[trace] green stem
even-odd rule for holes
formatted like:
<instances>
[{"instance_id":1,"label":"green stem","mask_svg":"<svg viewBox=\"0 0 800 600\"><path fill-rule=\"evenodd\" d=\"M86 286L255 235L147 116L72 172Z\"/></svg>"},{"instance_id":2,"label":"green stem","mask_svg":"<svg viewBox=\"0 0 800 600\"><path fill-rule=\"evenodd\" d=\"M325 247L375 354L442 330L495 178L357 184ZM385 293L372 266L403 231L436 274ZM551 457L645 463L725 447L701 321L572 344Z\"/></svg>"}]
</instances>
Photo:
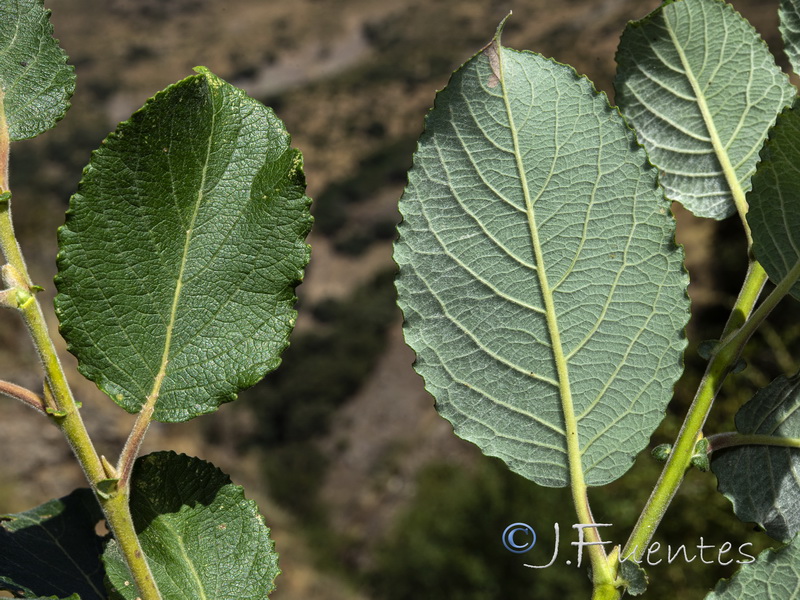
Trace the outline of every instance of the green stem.
<instances>
[{"instance_id":1,"label":"green stem","mask_svg":"<svg viewBox=\"0 0 800 600\"><path fill-rule=\"evenodd\" d=\"M31 300L20 306L19 310L31 336L45 373L45 385L55 405L50 407L59 414L55 421L67 438L91 484L106 478L98 455L89 437L75 401L66 379L51 338L39 302L33 297L32 286L28 272L13 231L9 201L0 205L0 247L7 261L21 277L31 295Z\"/></svg>"},{"instance_id":2,"label":"green stem","mask_svg":"<svg viewBox=\"0 0 800 600\"><path fill-rule=\"evenodd\" d=\"M622 593L622 588L616 586L612 584L601 584L599 585L595 585L592 596L592 600L620 600Z\"/></svg>"},{"instance_id":3,"label":"green stem","mask_svg":"<svg viewBox=\"0 0 800 600\"><path fill-rule=\"evenodd\" d=\"M727 448L748 445L755 445L781 447L796 448L800 448L800 438L792 438L776 436L764 434L743 434L736 432L727 432L723 433L715 434L706 437L709 443L708 450L708 454Z\"/></svg>"},{"instance_id":4,"label":"green stem","mask_svg":"<svg viewBox=\"0 0 800 600\"><path fill-rule=\"evenodd\" d=\"M740 335L747 326L750 334L754 328L747 325L754 323L754 319L748 319L767 278L765 271L757 262L752 261L746 277L723 334L723 339L708 365L672 450L657 482L622 552L622 557L641 559L690 465L696 442L700 436L714 400L725 378L738 359L741 350L749 335Z\"/></svg>"},{"instance_id":5,"label":"green stem","mask_svg":"<svg viewBox=\"0 0 800 600\"><path fill-rule=\"evenodd\" d=\"M719 347L734 346L742 347L750 338L778 304L790 291L800 277L800 258L794 265L746 321L737 329L731 332L725 331Z\"/></svg>"},{"instance_id":6,"label":"green stem","mask_svg":"<svg viewBox=\"0 0 800 600\"><path fill-rule=\"evenodd\" d=\"M151 572L137 536L129 508L129 493L127 489L117 493L102 501L103 510L114 536L138 589L137 600L161 600L161 596Z\"/></svg>"},{"instance_id":7,"label":"green stem","mask_svg":"<svg viewBox=\"0 0 800 600\"><path fill-rule=\"evenodd\" d=\"M108 477L80 414L78 405L73 396L49 333L41 306L34 294L35 287L32 283L18 242L14 232L11 214L11 196L8 186L8 173L9 137L1 93L0 95L0 249L11 269L4 269L4 275L13 279L15 287L30 295L30 299L19 306L19 310L30 334L44 371L45 401L46 407L53 410L53 419L66 438L93 489L140 592L140 600L162 600L143 554L129 511L127 490L105 498L97 492L97 484Z\"/></svg>"}]
</instances>

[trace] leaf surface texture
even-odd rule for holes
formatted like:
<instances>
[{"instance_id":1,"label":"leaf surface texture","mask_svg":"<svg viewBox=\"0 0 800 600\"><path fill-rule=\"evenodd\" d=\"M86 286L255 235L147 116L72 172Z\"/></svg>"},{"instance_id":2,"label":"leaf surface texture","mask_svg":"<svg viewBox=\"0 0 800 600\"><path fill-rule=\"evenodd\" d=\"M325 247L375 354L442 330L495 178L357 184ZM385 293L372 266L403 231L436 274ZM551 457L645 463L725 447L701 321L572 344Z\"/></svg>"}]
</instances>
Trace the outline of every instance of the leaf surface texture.
<instances>
[{"instance_id":1,"label":"leaf surface texture","mask_svg":"<svg viewBox=\"0 0 800 600\"><path fill-rule=\"evenodd\" d=\"M66 497L52 500L23 513L0 515L0 590L23 594L25 598L46 597L51 598L80 597L84 600L105 600L104 571L100 558L102 551L102 540L95 532L95 526L104 517L90 489L77 489Z\"/></svg>"},{"instance_id":2,"label":"leaf surface texture","mask_svg":"<svg viewBox=\"0 0 800 600\"><path fill-rule=\"evenodd\" d=\"M756 523L772 537L781 541L789 541L800 529L800 449L762 445L747 445L722 449L712 455L712 468L718 479L720 491L731 500L736 516L743 521ZM756 393L754 397L740 409L735 418L737 432L744 434L756 434L788 438L800 438L800 376L788 378L781 376Z\"/></svg>"},{"instance_id":3,"label":"leaf surface texture","mask_svg":"<svg viewBox=\"0 0 800 600\"><path fill-rule=\"evenodd\" d=\"M800 138L800 112L797 101L794 106L780 115L761 153L761 161L753 178L753 188L748 195L749 210L747 218L753 237L753 254L766 271L773 283L780 283L800 261L800 148L797 143ZM795 283L790 292L796 299L800 299L800 284Z\"/></svg>"},{"instance_id":4,"label":"leaf surface texture","mask_svg":"<svg viewBox=\"0 0 800 600\"><path fill-rule=\"evenodd\" d=\"M71 351L78 357L80 370L126 410L137 413L148 401L155 406L155 420L182 421L212 411L276 367L296 318L294 290L310 254L304 240L310 226L301 155L289 147L289 135L272 111L205 70L160 92L112 134L94 154L59 232L56 310Z\"/></svg>"},{"instance_id":5,"label":"leaf surface texture","mask_svg":"<svg viewBox=\"0 0 800 600\"><path fill-rule=\"evenodd\" d=\"M714 591L708 594L704 600L774 600L796 598L800 592L800 545L797 539L787 546L777 551L769 550L762 552L754 563L746 564L729 580L723 580L718 583Z\"/></svg>"},{"instance_id":6,"label":"leaf surface texture","mask_svg":"<svg viewBox=\"0 0 800 600\"><path fill-rule=\"evenodd\" d=\"M643 20L630 23L623 34L617 56L616 98L624 114L633 124L654 165L661 171L661 182L669 198L680 202L695 215L720 219L733 215L737 210L730 190L738 185L745 192L750 189L750 179L756 167L759 151L778 113L793 100L796 91L775 63L774 58L753 27L729 5L719 0L679 0L660 7Z\"/></svg>"},{"instance_id":7,"label":"leaf surface texture","mask_svg":"<svg viewBox=\"0 0 800 600\"><path fill-rule=\"evenodd\" d=\"M66 55L53 37L53 28L49 19L50 11L45 10L42 0L4 0L0 5L0 86L4 95L3 102L11 141L31 138L50 129L66 113L75 85L74 67L66 64Z\"/></svg>"},{"instance_id":8,"label":"leaf surface texture","mask_svg":"<svg viewBox=\"0 0 800 600\"><path fill-rule=\"evenodd\" d=\"M417 354L416 366L442 415L452 422L458 435L479 445L485 453L502 458L512 469L541 484L560 487L569 483L566 424L577 426L580 465L590 486L611 482L627 470L659 422L682 368L683 328L689 314L681 251L673 242L674 220L656 182L656 174L617 111L572 69L532 53L507 49L494 42L455 73L428 116L400 206L403 219L394 256L400 268L397 285L407 341Z\"/></svg>"},{"instance_id":9,"label":"leaf surface texture","mask_svg":"<svg viewBox=\"0 0 800 600\"><path fill-rule=\"evenodd\" d=\"M242 488L231 483L230 478L209 462L171 452L158 452L138 459L134 468L131 493L131 514L144 551L163 600L264 600L274 588L274 579L278 575L277 556L262 517L254 501L245 499ZM109 581L113 589L112 598L137 599L138 593L115 541L110 541L103 556Z\"/></svg>"}]
</instances>

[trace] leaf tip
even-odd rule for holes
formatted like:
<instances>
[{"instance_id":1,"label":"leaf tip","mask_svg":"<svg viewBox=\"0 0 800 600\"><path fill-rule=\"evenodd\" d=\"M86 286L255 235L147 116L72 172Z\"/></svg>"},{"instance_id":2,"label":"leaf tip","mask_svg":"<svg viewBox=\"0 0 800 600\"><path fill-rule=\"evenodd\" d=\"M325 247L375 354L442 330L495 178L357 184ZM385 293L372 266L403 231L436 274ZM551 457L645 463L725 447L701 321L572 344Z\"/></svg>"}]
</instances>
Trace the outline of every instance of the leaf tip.
<instances>
[{"instance_id":1,"label":"leaf tip","mask_svg":"<svg viewBox=\"0 0 800 600\"><path fill-rule=\"evenodd\" d=\"M497 41L499 45L499 43L504 27L509 18L513 15L513 11L510 9L506 16L502 19L497 28L493 41Z\"/></svg>"},{"instance_id":2,"label":"leaf tip","mask_svg":"<svg viewBox=\"0 0 800 600\"><path fill-rule=\"evenodd\" d=\"M226 82L216 75L208 68L204 66L201 65L193 67L193 71L200 76L204 77L209 86L213 86L220 87L226 83Z\"/></svg>"}]
</instances>

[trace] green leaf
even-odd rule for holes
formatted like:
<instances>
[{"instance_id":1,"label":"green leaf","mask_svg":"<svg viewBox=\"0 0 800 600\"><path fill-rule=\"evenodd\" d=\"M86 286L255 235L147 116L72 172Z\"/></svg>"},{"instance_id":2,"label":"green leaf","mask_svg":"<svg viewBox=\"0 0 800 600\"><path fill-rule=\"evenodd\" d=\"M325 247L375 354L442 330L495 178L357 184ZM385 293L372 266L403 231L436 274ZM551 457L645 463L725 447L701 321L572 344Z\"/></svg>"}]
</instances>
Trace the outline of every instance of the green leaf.
<instances>
[{"instance_id":1,"label":"green leaf","mask_svg":"<svg viewBox=\"0 0 800 600\"><path fill-rule=\"evenodd\" d=\"M796 475L800 470L800 450L795 448L760 445L746 445L722 449L713 453L711 467L718 479L719 489L732 503L736 516L743 521L757 523L772 537L781 541L789 541L800 529L800 483ZM790 378L780 376L762 389L738 411L735 420L737 431L742 434L753 434L800 439L800 375Z\"/></svg>"},{"instance_id":2,"label":"green leaf","mask_svg":"<svg viewBox=\"0 0 800 600\"><path fill-rule=\"evenodd\" d=\"M776 284L782 280L800 263L800 148L797 143L800 138L800 100L792 108L783 112L770 132L769 138L761 153L761 160L753 180L753 188L747 197L750 207L747 218L752 234L754 255L764 268L771 280ZM795 298L800 299L800 284L795 283L790 292Z\"/></svg>"},{"instance_id":3,"label":"green leaf","mask_svg":"<svg viewBox=\"0 0 800 600\"><path fill-rule=\"evenodd\" d=\"M602 485L623 475L662 418L674 384L682 371L683 329L689 314L682 251L673 242L674 220L656 182L656 173L618 112L574 70L536 54L503 48L497 39L455 73L428 116L400 206L403 218L394 257L400 267L397 285L400 305L404 312L406 341L417 353L416 365L443 416L452 422L457 434L505 461L513 470L545 486L568 486L571 467L583 470L588 485ZM567 430L577 428L573 449L568 451Z\"/></svg>"},{"instance_id":4,"label":"green leaf","mask_svg":"<svg viewBox=\"0 0 800 600\"><path fill-rule=\"evenodd\" d=\"M797 0L781 0L779 11L780 23L779 28L785 45L784 49L795 73L800 72L800 2Z\"/></svg>"},{"instance_id":5,"label":"green leaf","mask_svg":"<svg viewBox=\"0 0 800 600\"><path fill-rule=\"evenodd\" d=\"M621 39L617 56L618 70L615 82L618 102L623 113L633 124L653 163L661 172L660 181L670 199L679 201L696 215L721 219L736 213L734 190L747 191L758 160L758 153L778 113L793 100L796 92L752 26L729 5L719 0L680 0L662 6L641 21L629 23Z\"/></svg>"},{"instance_id":6,"label":"green leaf","mask_svg":"<svg viewBox=\"0 0 800 600\"><path fill-rule=\"evenodd\" d=\"M156 421L182 421L213 410L278 366L296 317L294 289L310 256L304 240L311 224L300 152L290 148L290 137L272 111L202 68L199 73L160 92L105 140L86 169L78 191L71 200L65 226L60 229L56 308L63 334L80 363L80 370L128 412L139 412L148 400Z\"/></svg>"},{"instance_id":7,"label":"green leaf","mask_svg":"<svg viewBox=\"0 0 800 600\"><path fill-rule=\"evenodd\" d=\"M77 489L67 496L47 503L23 513L0 515L0 590L22 593L27 599L42 596L62 598L68 596L77 600L79 593L82 600L105 600L104 572L100 557L102 550L102 539L95 532L95 526L104 517L90 489Z\"/></svg>"},{"instance_id":8,"label":"green leaf","mask_svg":"<svg viewBox=\"0 0 800 600\"><path fill-rule=\"evenodd\" d=\"M169 452L158 452L138 459L134 467L130 505L134 524L163 600L263 600L274 588L274 580L279 571L272 540L255 503L245 499L242 488L231 483L230 478L210 463L194 458ZM134 600L138 594L116 543L112 539L103 556L110 583L114 589L112 597Z\"/></svg>"},{"instance_id":9,"label":"green leaf","mask_svg":"<svg viewBox=\"0 0 800 600\"><path fill-rule=\"evenodd\" d=\"M800 543L795 538L790 544L777 551L767 550L759 555L755 562L744 564L730 580L721 580L712 592L707 595L705 600L782 600L796 597L800 591L800 573L797 568L800 561Z\"/></svg>"},{"instance_id":10,"label":"green leaf","mask_svg":"<svg viewBox=\"0 0 800 600\"><path fill-rule=\"evenodd\" d=\"M0 84L4 97L0 93L0 111L4 107L11 141L33 137L53 127L57 121L63 117L69 107L69 100L74 90L75 80L73 67L66 64L67 56L53 37L53 28L49 20L50 11L44 9L42 0L6 0L0 4Z\"/></svg>"}]
</instances>

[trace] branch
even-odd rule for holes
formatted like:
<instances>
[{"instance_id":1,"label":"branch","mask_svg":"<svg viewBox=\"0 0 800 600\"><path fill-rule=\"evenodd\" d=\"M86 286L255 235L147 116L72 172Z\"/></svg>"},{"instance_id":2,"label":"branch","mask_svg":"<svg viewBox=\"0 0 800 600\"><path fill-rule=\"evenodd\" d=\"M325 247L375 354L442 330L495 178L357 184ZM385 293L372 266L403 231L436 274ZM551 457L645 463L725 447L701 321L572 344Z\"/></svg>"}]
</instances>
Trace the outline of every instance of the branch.
<instances>
[{"instance_id":1,"label":"branch","mask_svg":"<svg viewBox=\"0 0 800 600\"><path fill-rule=\"evenodd\" d=\"M37 394L27 389L7 381L0 380L0 393L11 398L19 400L42 414L46 415L45 403Z\"/></svg>"}]
</instances>

